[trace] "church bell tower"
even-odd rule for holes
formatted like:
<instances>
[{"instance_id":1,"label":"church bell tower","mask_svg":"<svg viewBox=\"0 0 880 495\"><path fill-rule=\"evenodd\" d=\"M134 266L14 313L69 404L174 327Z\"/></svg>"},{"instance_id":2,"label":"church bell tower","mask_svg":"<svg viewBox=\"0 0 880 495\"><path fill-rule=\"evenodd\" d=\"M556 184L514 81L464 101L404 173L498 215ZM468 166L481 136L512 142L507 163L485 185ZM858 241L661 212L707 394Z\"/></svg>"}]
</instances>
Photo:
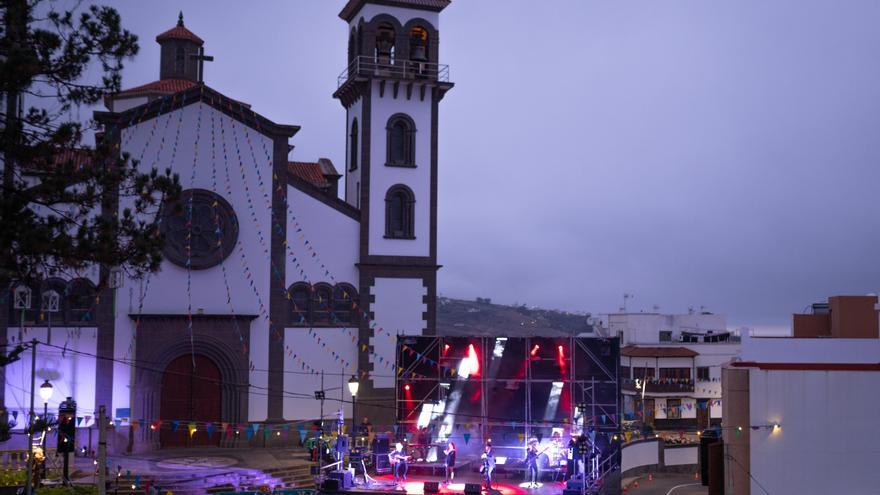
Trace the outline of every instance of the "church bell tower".
<instances>
[{"instance_id":1,"label":"church bell tower","mask_svg":"<svg viewBox=\"0 0 880 495\"><path fill-rule=\"evenodd\" d=\"M346 109L345 201L360 210L360 261L358 265L362 308L367 316L361 319L359 335L359 370L363 376L370 375L357 402L386 401L394 397L394 365L389 368L385 360L395 360L395 335L433 335L436 331L437 229L438 115L439 103L451 86L448 66L439 63L439 16L451 0L350 0L339 14L348 24L348 66L338 77L338 88L334 94ZM388 415L377 406L374 417Z\"/></svg>"}]
</instances>

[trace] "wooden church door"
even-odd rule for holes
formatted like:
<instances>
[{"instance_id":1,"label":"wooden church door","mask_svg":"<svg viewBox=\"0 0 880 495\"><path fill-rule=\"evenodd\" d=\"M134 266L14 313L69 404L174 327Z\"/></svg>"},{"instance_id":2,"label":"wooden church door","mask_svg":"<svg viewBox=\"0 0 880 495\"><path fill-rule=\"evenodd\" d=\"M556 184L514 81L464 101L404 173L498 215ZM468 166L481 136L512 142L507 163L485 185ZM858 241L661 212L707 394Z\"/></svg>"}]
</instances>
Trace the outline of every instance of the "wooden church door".
<instances>
[{"instance_id":1,"label":"wooden church door","mask_svg":"<svg viewBox=\"0 0 880 495\"><path fill-rule=\"evenodd\" d=\"M177 447L218 446L221 434L219 424L221 420L221 379L220 370L213 361L202 355L183 355L171 361L163 373L160 408L160 419L164 421L160 434L160 444L162 448ZM206 421L216 424L216 430L209 439L205 426ZM196 431L190 435L190 422L196 423ZM177 429L173 431L172 421L177 421Z\"/></svg>"}]
</instances>

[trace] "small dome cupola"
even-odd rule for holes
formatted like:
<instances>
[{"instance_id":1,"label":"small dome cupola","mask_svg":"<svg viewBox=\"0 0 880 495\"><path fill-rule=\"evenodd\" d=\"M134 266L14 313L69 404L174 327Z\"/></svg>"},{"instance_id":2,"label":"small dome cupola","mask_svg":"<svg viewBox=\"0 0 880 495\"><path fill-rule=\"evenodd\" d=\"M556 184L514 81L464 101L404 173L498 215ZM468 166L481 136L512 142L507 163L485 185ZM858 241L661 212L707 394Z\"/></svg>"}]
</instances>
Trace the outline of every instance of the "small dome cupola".
<instances>
[{"instance_id":1,"label":"small dome cupola","mask_svg":"<svg viewBox=\"0 0 880 495\"><path fill-rule=\"evenodd\" d=\"M199 66L198 57L204 41L185 27L182 12L180 12L176 26L158 35L155 40L161 45L160 66L160 79L182 79L197 82L199 78L198 71Z\"/></svg>"}]
</instances>

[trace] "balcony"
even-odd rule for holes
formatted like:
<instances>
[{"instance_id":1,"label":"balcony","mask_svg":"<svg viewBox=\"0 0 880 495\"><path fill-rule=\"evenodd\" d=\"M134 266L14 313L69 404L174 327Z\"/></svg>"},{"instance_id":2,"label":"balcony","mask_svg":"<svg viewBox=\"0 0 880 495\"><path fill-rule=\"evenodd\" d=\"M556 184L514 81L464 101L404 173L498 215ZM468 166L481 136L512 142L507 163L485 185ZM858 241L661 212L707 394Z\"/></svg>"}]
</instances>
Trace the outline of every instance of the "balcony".
<instances>
[{"instance_id":1,"label":"balcony","mask_svg":"<svg viewBox=\"0 0 880 495\"><path fill-rule=\"evenodd\" d=\"M687 379L655 379L647 382L645 393L648 396L661 393L665 394L672 393L694 393L694 381ZM637 392L642 392L636 388L636 384L635 380L629 379L622 379L622 387L624 391Z\"/></svg>"},{"instance_id":2,"label":"balcony","mask_svg":"<svg viewBox=\"0 0 880 495\"><path fill-rule=\"evenodd\" d=\"M449 83L449 65L407 60L397 60L387 57L357 56L351 63L338 77L338 89L350 81L359 78L382 78L415 81L430 81L444 83Z\"/></svg>"}]
</instances>

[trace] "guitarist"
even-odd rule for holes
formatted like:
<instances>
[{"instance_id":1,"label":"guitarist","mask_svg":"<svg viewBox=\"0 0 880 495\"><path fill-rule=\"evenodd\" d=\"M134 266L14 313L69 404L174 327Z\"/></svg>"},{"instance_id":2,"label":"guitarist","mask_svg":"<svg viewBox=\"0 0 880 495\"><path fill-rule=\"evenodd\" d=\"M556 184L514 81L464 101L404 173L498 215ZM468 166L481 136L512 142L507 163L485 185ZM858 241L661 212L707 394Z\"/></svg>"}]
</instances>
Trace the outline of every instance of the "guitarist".
<instances>
[{"instance_id":1,"label":"guitarist","mask_svg":"<svg viewBox=\"0 0 880 495\"><path fill-rule=\"evenodd\" d=\"M494 452L491 443L486 443L484 451L481 457L482 463L481 472L484 477L484 486L487 491L488 492L492 491L491 483L496 464Z\"/></svg>"},{"instance_id":2,"label":"guitarist","mask_svg":"<svg viewBox=\"0 0 880 495\"><path fill-rule=\"evenodd\" d=\"M401 480L405 482L408 468L408 462L409 456L405 455L403 451L403 445L399 442L395 444L395 449L389 455L389 459L393 470L395 483L399 483Z\"/></svg>"},{"instance_id":3,"label":"guitarist","mask_svg":"<svg viewBox=\"0 0 880 495\"><path fill-rule=\"evenodd\" d=\"M530 438L526 453L526 461L529 484L529 488L533 488L537 487L538 473L538 467L537 462L539 454L538 447L538 442L537 438Z\"/></svg>"}]
</instances>

